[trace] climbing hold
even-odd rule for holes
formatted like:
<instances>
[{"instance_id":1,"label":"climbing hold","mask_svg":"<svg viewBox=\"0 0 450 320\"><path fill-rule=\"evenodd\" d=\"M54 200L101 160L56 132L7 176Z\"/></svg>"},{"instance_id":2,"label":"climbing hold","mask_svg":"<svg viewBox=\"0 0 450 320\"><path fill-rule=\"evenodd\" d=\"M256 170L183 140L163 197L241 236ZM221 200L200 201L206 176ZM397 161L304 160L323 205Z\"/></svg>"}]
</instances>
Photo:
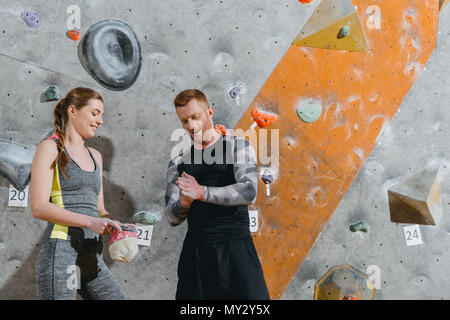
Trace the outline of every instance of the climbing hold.
<instances>
[{"instance_id":1,"label":"climbing hold","mask_svg":"<svg viewBox=\"0 0 450 320\"><path fill-rule=\"evenodd\" d=\"M306 4L312 2L312 0L299 0L299 2L303 3L301 4Z\"/></svg>"},{"instance_id":2,"label":"climbing hold","mask_svg":"<svg viewBox=\"0 0 450 320\"><path fill-rule=\"evenodd\" d=\"M13 185L18 191L23 191L29 183L31 175L31 166L34 155L34 150L27 146L4 140L0 140L0 175L4 177L13 184Z\"/></svg>"},{"instance_id":3,"label":"climbing hold","mask_svg":"<svg viewBox=\"0 0 450 320\"><path fill-rule=\"evenodd\" d=\"M240 93L240 89L239 86L234 86L236 87L231 88L229 92L230 96L230 97L234 99L238 97Z\"/></svg>"},{"instance_id":4,"label":"climbing hold","mask_svg":"<svg viewBox=\"0 0 450 320\"><path fill-rule=\"evenodd\" d=\"M436 225L442 214L442 207L440 203L440 183L442 171L441 167L437 165L433 165L414 175L388 189L389 206L391 221L398 223L418 224L429 225Z\"/></svg>"},{"instance_id":5,"label":"climbing hold","mask_svg":"<svg viewBox=\"0 0 450 320\"><path fill-rule=\"evenodd\" d=\"M301 106L296 109L297 114L299 118L303 121L307 123L311 123L316 121L320 116L322 112L322 106L319 104L309 104L307 105Z\"/></svg>"},{"instance_id":6,"label":"climbing hold","mask_svg":"<svg viewBox=\"0 0 450 320\"><path fill-rule=\"evenodd\" d=\"M40 26L41 22L40 16L37 13L29 11L23 11L21 14L22 19L26 22L28 26L32 28L36 28Z\"/></svg>"},{"instance_id":7,"label":"climbing hold","mask_svg":"<svg viewBox=\"0 0 450 320\"><path fill-rule=\"evenodd\" d=\"M89 28L81 40L80 44L81 48L80 61L83 66L90 75L105 88L118 91L127 89L134 84L138 77L141 69L142 56L141 55L141 47L136 35L132 28L126 23L120 20L114 19L106 19L96 23Z\"/></svg>"},{"instance_id":8,"label":"climbing hold","mask_svg":"<svg viewBox=\"0 0 450 320\"><path fill-rule=\"evenodd\" d=\"M54 85L50 85L52 86L47 87L44 93L44 100L47 101L54 101L62 99L60 98L59 89Z\"/></svg>"},{"instance_id":9,"label":"climbing hold","mask_svg":"<svg viewBox=\"0 0 450 320\"><path fill-rule=\"evenodd\" d=\"M373 300L375 295L375 289L371 281L367 275L359 271L353 267L347 264L344 265L334 266L316 283L314 296L314 300L343 300L352 297L352 300Z\"/></svg>"},{"instance_id":10,"label":"climbing hold","mask_svg":"<svg viewBox=\"0 0 450 320\"><path fill-rule=\"evenodd\" d=\"M252 110L252 117L256 124L260 127L266 127L272 124L276 121L277 117L276 115L265 112L260 111L256 108ZM252 125L252 128L254 128L254 125Z\"/></svg>"},{"instance_id":11,"label":"climbing hold","mask_svg":"<svg viewBox=\"0 0 450 320\"><path fill-rule=\"evenodd\" d=\"M339 32L337 37L340 39L341 39L348 36L349 34L349 30L350 30L348 25L346 25L342 27Z\"/></svg>"},{"instance_id":12,"label":"climbing hold","mask_svg":"<svg viewBox=\"0 0 450 320\"><path fill-rule=\"evenodd\" d=\"M71 39L74 41L78 41L81 37L81 32L78 30L73 29L68 31L67 31L66 35Z\"/></svg>"},{"instance_id":13,"label":"climbing hold","mask_svg":"<svg viewBox=\"0 0 450 320\"><path fill-rule=\"evenodd\" d=\"M363 221L359 221L359 222L352 224L349 228L351 232L355 232L359 231L364 232L368 232L369 228L368 224L367 223Z\"/></svg>"},{"instance_id":14,"label":"climbing hold","mask_svg":"<svg viewBox=\"0 0 450 320\"><path fill-rule=\"evenodd\" d=\"M322 0L319 5L295 39L293 44L299 46L313 47L337 50L345 50L365 52L369 52L370 50L357 10L350 0L342 0L338 1L332 0ZM352 29L352 33L342 38L336 37L336 35L341 33L342 28L345 34L346 29L345 26Z\"/></svg>"},{"instance_id":15,"label":"climbing hold","mask_svg":"<svg viewBox=\"0 0 450 320\"><path fill-rule=\"evenodd\" d=\"M244 84L234 84L228 91L230 97L235 100L236 104L236 105L240 105L240 96L245 93L247 93L247 90Z\"/></svg>"},{"instance_id":16,"label":"climbing hold","mask_svg":"<svg viewBox=\"0 0 450 320\"><path fill-rule=\"evenodd\" d=\"M266 169L263 175L262 174L262 179L266 186L266 196L270 196L270 184L273 183L274 179L274 177L273 173L270 169Z\"/></svg>"},{"instance_id":17,"label":"climbing hold","mask_svg":"<svg viewBox=\"0 0 450 320\"><path fill-rule=\"evenodd\" d=\"M150 210L146 210L140 211L134 214L131 219L134 223L138 223L148 225L152 225L160 221L162 217L162 210L159 206L157 207L151 207Z\"/></svg>"},{"instance_id":18,"label":"climbing hold","mask_svg":"<svg viewBox=\"0 0 450 320\"><path fill-rule=\"evenodd\" d=\"M220 134L225 135L227 134L227 130L225 126L221 124L215 124L215 130L220 133Z\"/></svg>"},{"instance_id":19,"label":"climbing hold","mask_svg":"<svg viewBox=\"0 0 450 320\"><path fill-rule=\"evenodd\" d=\"M271 170L267 169L266 171L265 169L264 175L263 173L262 180L263 180L265 184L269 184L273 183L274 179L274 176Z\"/></svg>"},{"instance_id":20,"label":"climbing hold","mask_svg":"<svg viewBox=\"0 0 450 320\"><path fill-rule=\"evenodd\" d=\"M440 0L439 7L441 11L450 1L450 0Z\"/></svg>"},{"instance_id":21,"label":"climbing hold","mask_svg":"<svg viewBox=\"0 0 450 320\"><path fill-rule=\"evenodd\" d=\"M121 262L130 262L138 252L138 247L137 240L136 229L129 227L121 225L122 232L119 232L117 228L113 228L109 244L109 252L111 257L114 261Z\"/></svg>"}]
</instances>

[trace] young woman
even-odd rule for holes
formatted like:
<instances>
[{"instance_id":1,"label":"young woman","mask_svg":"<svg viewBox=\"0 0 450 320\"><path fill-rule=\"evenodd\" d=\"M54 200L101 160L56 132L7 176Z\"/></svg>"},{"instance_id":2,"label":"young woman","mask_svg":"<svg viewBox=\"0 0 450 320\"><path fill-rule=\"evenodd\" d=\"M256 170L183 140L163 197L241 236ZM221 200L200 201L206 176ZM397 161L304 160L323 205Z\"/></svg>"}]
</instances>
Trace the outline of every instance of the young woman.
<instances>
[{"instance_id":1,"label":"young woman","mask_svg":"<svg viewBox=\"0 0 450 320\"><path fill-rule=\"evenodd\" d=\"M98 151L85 145L85 139L91 138L102 123L103 107L103 99L96 91L86 88L74 88L54 108L54 133L51 137L40 142L34 156L31 172L30 197L32 214L36 218L48 221L48 226L45 231L36 263L36 283L40 299L76 299L77 290L84 299L126 299L125 295L117 281L103 261L101 235L110 234L112 226L121 231L120 222L111 219L104 206L102 182L102 157Z\"/></svg>"}]
</instances>

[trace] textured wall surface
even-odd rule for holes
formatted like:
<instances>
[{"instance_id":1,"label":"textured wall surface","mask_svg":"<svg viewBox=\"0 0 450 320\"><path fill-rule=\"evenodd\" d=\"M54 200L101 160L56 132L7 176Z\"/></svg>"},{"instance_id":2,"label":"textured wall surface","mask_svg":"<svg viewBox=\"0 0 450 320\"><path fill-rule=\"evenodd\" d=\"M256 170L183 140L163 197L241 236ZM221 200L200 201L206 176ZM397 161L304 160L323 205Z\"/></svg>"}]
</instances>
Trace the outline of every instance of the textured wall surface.
<instances>
[{"instance_id":1,"label":"textured wall surface","mask_svg":"<svg viewBox=\"0 0 450 320\"><path fill-rule=\"evenodd\" d=\"M24 1L1 1L0 7L0 138L35 147L52 128L52 113L55 102L41 102L40 96L48 85L58 85L62 95L76 86L87 86L99 91L105 99L104 124L87 144L98 149L104 157L104 187L106 208L121 221L127 221L132 214L154 203L162 203L165 187L165 171L174 142L169 141L172 131L181 126L171 104L178 91L188 88L198 88L204 91L215 109L215 120L230 128L234 127L286 52L319 1L304 6L295 0L278 1L194 0L147 1L143 0L107 1ZM449 150L447 139L450 133L446 111L449 85L450 8L446 6L441 12L437 47L391 122L379 136L378 143L284 294L284 299L312 299L315 282L333 265L348 263L365 273L368 265L378 265L381 271L381 289L375 294L378 299L413 299L450 298L449 284L446 275L450 261L446 243L449 239L450 229L447 177L450 173L445 168L442 189L443 218L437 227L421 227L424 245L406 247L402 226L390 222L385 186L389 181L418 172L433 161L447 162ZM106 18L118 18L127 22L135 31L142 47L142 70L136 83L126 91L116 92L102 88L88 75L79 62L76 43L66 37L67 6L76 5L81 9L81 34L93 23ZM0 299L37 299L34 277L35 260L45 222L34 219L29 208L8 207L9 182L0 176ZM140 247L140 252L130 264L113 263L105 249L105 260L131 299L173 299L175 294L177 263L187 225L172 228L163 220L154 225L151 247ZM41 27L30 29L19 16L24 9L38 12L42 18ZM228 96L228 90L236 81L245 84L247 91L238 105ZM368 233L351 233L347 227L362 218L371 226Z\"/></svg>"}]
</instances>

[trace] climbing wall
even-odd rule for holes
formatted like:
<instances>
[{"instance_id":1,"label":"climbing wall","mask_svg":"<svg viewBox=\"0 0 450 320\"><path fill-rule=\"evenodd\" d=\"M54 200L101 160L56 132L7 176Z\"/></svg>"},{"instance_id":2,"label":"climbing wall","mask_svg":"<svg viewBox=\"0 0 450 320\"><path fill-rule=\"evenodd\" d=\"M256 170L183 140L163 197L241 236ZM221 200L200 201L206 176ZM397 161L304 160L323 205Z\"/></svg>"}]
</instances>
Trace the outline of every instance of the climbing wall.
<instances>
[{"instance_id":1,"label":"climbing wall","mask_svg":"<svg viewBox=\"0 0 450 320\"><path fill-rule=\"evenodd\" d=\"M127 222L139 211L161 210L165 188L165 172L172 147L180 141L171 141L172 132L181 126L172 105L175 95L185 88L198 88L205 92L215 110L214 121L230 128L250 129L254 108L277 117L268 127L269 141L274 128L279 130L279 160L266 167L274 173L268 197L262 179L254 210L258 211L259 227L254 236L272 299L313 299L315 284L334 266L348 264L366 274L379 270L381 285L375 292L375 298L450 298L445 274L450 258L442 245L448 237L446 169L448 124L446 109L450 36L449 6L437 0L407 1L314 1L303 4L296 0L276 1L194 0L182 1L65 1L1 1L0 9L0 171L0 299L37 299L34 272L36 257L46 223L33 218L29 205L10 200L27 194L11 191L12 180L27 184L17 168L27 168L28 156L52 128L52 112L56 102L46 100L45 90L54 85L63 97L73 87L84 86L100 91L105 100L104 124L87 144L99 150L104 158L104 187L106 208L120 221ZM164 218L152 225L151 246L141 246L138 254L131 263L114 263L105 249L105 260L131 299L174 299L177 279L176 269L187 225L171 228ZM129 87L122 91L102 85L83 65L81 42L91 26L105 19L119 19L131 28L140 46L141 68ZM387 190L436 162L443 162L440 195L444 206L441 220L433 226L421 226L423 244L406 246L403 227L408 225L391 222ZM349 226L363 220L368 230L351 232ZM258 134L262 128L257 126L250 130ZM36 15L33 20L23 12Z\"/></svg>"}]
</instances>

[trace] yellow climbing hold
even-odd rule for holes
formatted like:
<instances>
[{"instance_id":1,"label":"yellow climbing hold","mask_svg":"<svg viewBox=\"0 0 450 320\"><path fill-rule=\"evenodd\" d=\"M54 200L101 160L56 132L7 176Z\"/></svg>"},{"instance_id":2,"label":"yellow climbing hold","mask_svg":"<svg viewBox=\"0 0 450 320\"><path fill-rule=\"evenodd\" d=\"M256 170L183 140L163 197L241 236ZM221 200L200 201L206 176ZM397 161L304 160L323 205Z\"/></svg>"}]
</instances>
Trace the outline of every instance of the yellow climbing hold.
<instances>
[{"instance_id":1,"label":"yellow climbing hold","mask_svg":"<svg viewBox=\"0 0 450 320\"><path fill-rule=\"evenodd\" d=\"M362 25L355 7L349 0L322 0L318 7L296 38L293 43L294 45L339 50L366 52L370 52L370 50ZM343 28L350 31L345 37L340 36Z\"/></svg>"}]
</instances>

